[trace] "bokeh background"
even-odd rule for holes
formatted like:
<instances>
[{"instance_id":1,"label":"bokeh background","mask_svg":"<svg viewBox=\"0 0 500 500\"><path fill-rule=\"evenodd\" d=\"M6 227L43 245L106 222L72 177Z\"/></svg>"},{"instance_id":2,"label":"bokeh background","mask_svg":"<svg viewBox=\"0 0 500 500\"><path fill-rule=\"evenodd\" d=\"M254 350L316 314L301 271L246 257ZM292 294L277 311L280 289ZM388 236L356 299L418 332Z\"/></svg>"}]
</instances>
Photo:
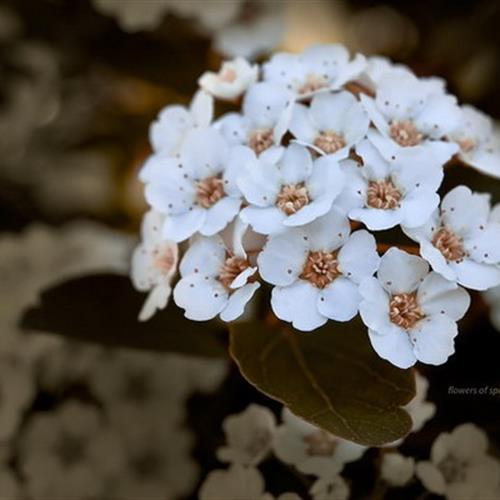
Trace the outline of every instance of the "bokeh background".
<instances>
[{"instance_id":1,"label":"bokeh background","mask_svg":"<svg viewBox=\"0 0 500 500\"><path fill-rule=\"evenodd\" d=\"M202 475L216 466L214 450L220 443L222 418L255 400L273 406L249 387L225 361L189 359L179 356L100 347L40 334L26 335L16 326L20 313L37 298L39 290L59 279L105 268L127 273L128 261L145 207L136 173L149 153L148 126L163 106L189 102L202 72L217 69L223 59L243 55L259 61L275 50L299 51L314 43L343 43L353 52L382 55L411 66L418 75L442 75L461 102L469 102L500 120L500 1L421 0L412 2L349 0L197 0L1 0L0 13L0 374L0 500L94 499L89 485L102 481L103 460L117 465L119 481L109 487L109 500L192 498ZM479 422L498 446L500 435L498 398L473 399L447 396L448 385L500 386L496 362L500 348L500 334L492 330L480 305L457 345L458 354L446 366L432 371L431 397L445 408L419 438L406 444L408 453L422 454L421 444L448 426L468 420ZM60 477L67 461L84 460L87 468L64 482ZM360 474L373 481L362 463L346 473L356 479ZM61 441L64 450L58 462L53 459L53 449ZM357 483L354 498L361 498L370 488ZM491 187L491 181L471 179L474 185ZM109 443L105 451L95 449L97 441ZM301 487L293 477L286 476L291 487Z\"/></svg>"}]
</instances>

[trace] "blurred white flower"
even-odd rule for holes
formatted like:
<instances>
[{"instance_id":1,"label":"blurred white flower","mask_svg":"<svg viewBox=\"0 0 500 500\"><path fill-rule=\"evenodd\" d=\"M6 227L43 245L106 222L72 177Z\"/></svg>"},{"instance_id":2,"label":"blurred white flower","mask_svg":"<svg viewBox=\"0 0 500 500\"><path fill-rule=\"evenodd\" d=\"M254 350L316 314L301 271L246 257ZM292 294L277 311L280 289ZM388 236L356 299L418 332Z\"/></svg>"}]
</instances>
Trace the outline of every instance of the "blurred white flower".
<instances>
[{"instance_id":1,"label":"blurred white flower","mask_svg":"<svg viewBox=\"0 0 500 500\"><path fill-rule=\"evenodd\" d=\"M338 321L349 321L357 314L361 296L358 290L359 283L365 278L373 275L378 266L379 258L374 237L365 230L356 231L350 235L350 227L347 218L337 211L332 209L328 214L301 228L290 229L284 233L270 237L258 259L260 274L264 280L274 285L271 302L274 313L282 320L292 322L295 328L305 331L313 330L325 324L329 318Z\"/></svg>"},{"instance_id":2,"label":"blurred white flower","mask_svg":"<svg viewBox=\"0 0 500 500\"><path fill-rule=\"evenodd\" d=\"M436 405L433 403L426 400L429 385L429 381L417 371L414 371L415 375L416 393L415 397L403 408L410 414L413 423L411 432L417 432L421 430L427 421L434 417L436 410Z\"/></svg>"},{"instance_id":3,"label":"blurred white flower","mask_svg":"<svg viewBox=\"0 0 500 500\"><path fill-rule=\"evenodd\" d=\"M295 106L290 126L290 130L300 144L307 145L321 154L334 154L336 158L342 159L348 156L351 148L357 144L366 135L369 125L369 119L361 105L351 93L344 91L337 93L324 93L314 96L309 107L300 103Z\"/></svg>"},{"instance_id":4,"label":"blurred white flower","mask_svg":"<svg viewBox=\"0 0 500 500\"><path fill-rule=\"evenodd\" d=\"M215 470L209 473L200 488L199 495L199 500L270 500L273 498L265 493L265 481L258 469L251 467L247 467L237 464L233 464L228 470Z\"/></svg>"},{"instance_id":5,"label":"blurred white flower","mask_svg":"<svg viewBox=\"0 0 500 500\"><path fill-rule=\"evenodd\" d=\"M375 351L383 358L401 368L407 368L414 365L417 361L435 365L443 364L454 351L454 339L458 332L456 322L463 317L470 304L470 297L466 291L434 272L429 273L429 266L422 258L411 255L394 247L387 251L381 259L376 278L367 278L361 283L360 290L363 299L360 305L360 313L364 323L368 326L370 340Z\"/></svg>"},{"instance_id":6,"label":"blurred white flower","mask_svg":"<svg viewBox=\"0 0 500 500\"><path fill-rule=\"evenodd\" d=\"M128 406L111 415L111 423L122 441L123 451L123 466L113 480L111 491L106 498L113 500L161 500L184 497L191 493L198 478L198 467L191 455L195 436L189 430L177 425L169 425L166 415L145 407L132 407Z\"/></svg>"},{"instance_id":7,"label":"blurred white flower","mask_svg":"<svg viewBox=\"0 0 500 500\"><path fill-rule=\"evenodd\" d=\"M468 187L461 185L449 191L442 200L440 210L436 210L428 222L417 228L404 228L405 233L420 244L420 253L430 264L434 270L448 280L456 282L468 288L476 290L484 290L500 285L500 223L490 219L490 198L489 194L473 193Z\"/></svg>"},{"instance_id":8,"label":"blurred white flower","mask_svg":"<svg viewBox=\"0 0 500 500\"><path fill-rule=\"evenodd\" d=\"M369 136L386 159L390 159L394 154L406 150L419 149L428 154L430 158L435 158L442 164L449 160L458 150L458 146L450 142L446 142L445 137L450 133L455 130L460 122L461 113L454 96L443 94L441 86L434 81L428 81L420 80L410 73L405 73L394 79L390 74L381 78L377 89L375 99L362 94L361 100L371 120L381 134L370 133Z\"/></svg>"},{"instance_id":9,"label":"blurred white flower","mask_svg":"<svg viewBox=\"0 0 500 500\"><path fill-rule=\"evenodd\" d=\"M150 131L150 141L154 151L161 154L169 156L174 156L180 153L183 143L189 132L194 129L202 129L208 127L212 121L213 115L213 98L207 93L200 90L194 96L191 102L189 109L183 106L177 105L170 105L166 107L160 112L156 121L151 124ZM147 180L149 167L149 162L146 162L140 174L141 180Z\"/></svg>"},{"instance_id":10,"label":"blurred white flower","mask_svg":"<svg viewBox=\"0 0 500 500\"><path fill-rule=\"evenodd\" d=\"M2 465L0 469L0 490L2 497L8 500L23 500L26 498L26 494L23 489L22 483L8 467L7 465Z\"/></svg>"},{"instance_id":11,"label":"blurred white flower","mask_svg":"<svg viewBox=\"0 0 500 500\"><path fill-rule=\"evenodd\" d=\"M380 56L372 56L366 58L366 67L362 74L359 77L357 81L367 87L371 91L375 92L377 89L382 79L390 77L393 78L398 78L400 77L405 78L407 74L412 74L411 69L405 65L393 63L390 59Z\"/></svg>"},{"instance_id":12,"label":"blurred white flower","mask_svg":"<svg viewBox=\"0 0 500 500\"><path fill-rule=\"evenodd\" d=\"M200 237L194 240L182 259L180 266L181 279L177 284L174 290L174 299L177 305L185 310L185 316L190 319L198 321L210 320L219 314L222 320L228 322L235 320L243 314L247 303L251 300L260 283L254 277L257 269L250 261L241 242L243 235L242 231L237 240L230 246L226 245L221 236L217 235L210 238Z\"/></svg>"},{"instance_id":13,"label":"blurred white flower","mask_svg":"<svg viewBox=\"0 0 500 500\"><path fill-rule=\"evenodd\" d=\"M257 81L259 70L258 65L252 65L240 56L233 60L223 62L223 63L218 73L210 72L206 72L199 78L198 83L201 88L216 98L223 100L235 100L247 91L248 87Z\"/></svg>"},{"instance_id":14,"label":"blurred white flower","mask_svg":"<svg viewBox=\"0 0 500 500\"><path fill-rule=\"evenodd\" d=\"M493 125L493 120L488 116L472 106L465 105L461 107L462 116L459 126L449 136L450 141L456 142L460 146L459 156L463 161L483 173L500 179L500 139L495 132Z\"/></svg>"},{"instance_id":15,"label":"blurred white flower","mask_svg":"<svg viewBox=\"0 0 500 500\"><path fill-rule=\"evenodd\" d=\"M263 460L270 451L276 428L276 421L274 415L268 408L254 404L251 404L241 413L229 416L224 419L223 424L226 440L226 446L218 449L217 454L218 459L224 462L234 463L246 466L256 466Z\"/></svg>"},{"instance_id":16,"label":"blurred white flower","mask_svg":"<svg viewBox=\"0 0 500 500\"><path fill-rule=\"evenodd\" d=\"M162 233L165 217L157 212L150 211L143 217L142 228L142 242L135 250L132 259L131 276L134 286L137 290L150 292L139 315L139 320L144 321L151 318L157 310L167 307L171 292L171 283L177 271L178 255L178 247L176 243L163 239Z\"/></svg>"},{"instance_id":17,"label":"blurred white flower","mask_svg":"<svg viewBox=\"0 0 500 500\"><path fill-rule=\"evenodd\" d=\"M444 496L447 500L484 500L498 498L492 495L500 482L500 462L487 454L488 439L484 431L473 424L467 423L457 427L450 433L443 433L439 435L432 445L430 461L419 462L416 466L416 474L428 491Z\"/></svg>"},{"instance_id":18,"label":"blurred white flower","mask_svg":"<svg viewBox=\"0 0 500 500\"><path fill-rule=\"evenodd\" d=\"M390 486L399 487L405 486L413 477L415 472L415 460L411 457L406 457L397 452L391 452L387 453L383 453L381 465L381 476Z\"/></svg>"},{"instance_id":19,"label":"blurred white flower","mask_svg":"<svg viewBox=\"0 0 500 500\"><path fill-rule=\"evenodd\" d=\"M148 202L156 211L168 215L164 224L162 234L164 238L179 242L188 238L198 231L205 236L211 236L224 229L235 217L239 211L242 201L241 194L236 184L235 172L240 166L232 161L229 146L216 129L191 130L184 142L181 156L177 158L169 158L162 156L153 156L146 165L147 173L145 194Z\"/></svg>"},{"instance_id":20,"label":"blurred white flower","mask_svg":"<svg viewBox=\"0 0 500 500\"><path fill-rule=\"evenodd\" d=\"M302 420L285 407L282 413L283 423L277 429L273 447L275 455L282 461L296 467L298 471L326 479L326 484L342 470L345 464L359 460L366 450L366 447L335 436Z\"/></svg>"},{"instance_id":21,"label":"blurred white flower","mask_svg":"<svg viewBox=\"0 0 500 500\"><path fill-rule=\"evenodd\" d=\"M357 78L365 68L366 62L364 56L358 54L352 61L346 48L340 45L317 45L305 50L302 54L278 53L273 55L269 62L263 64L264 80L280 83L287 89L295 93L298 98L307 98L316 93L329 90L338 90L346 83Z\"/></svg>"},{"instance_id":22,"label":"blurred white flower","mask_svg":"<svg viewBox=\"0 0 500 500\"><path fill-rule=\"evenodd\" d=\"M313 500L347 500L350 495L350 490L348 485L344 479L340 476L335 474L325 477L321 477L314 482L310 490Z\"/></svg>"},{"instance_id":23,"label":"blurred white flower","mask_svg":"<svg viewBox=\"0 0 500 500\"><path fill-rule=\"evenodd\" d=\"M352 160L346 160L341 163L346 176L345 188L335 203L340 208L352 219L362 221L370 230L384 230L401 224L411 227L420 226L428 221L432 213L439 206L440 198L437 192L443 178L443 170L440 164L420 152L415 152L411 155L398 155L389 161L384 158L369 140L364 140L356 146L356 153L362 160L362 165Z\"/></svg>"},{"instance_id":24,"label":"blurred white flower","mask_svg":"<svg viewBox=\"0 0 500 500\"><path fill-rule=\"evenodd\" d=\"M308 149L297 144L290 144L278 161L270 161L269 155L253 158L250 150L246 150L248 153L244 173L238 178L237 182L249 205L242 210L241 215L242 220L250 224L255 231L262 234L270 234L282 232L288 226L302 226L325 214L330 210L335 199L344 188L344 175L334 157L330 155L313 159Z\"/></svg>"},{"instance_id":25,"label":"blurred white flower","mask_svg":"<svg viewBox=\"0 0 500 500\"><path fill-rule=\"evenodd\" d=\"M214 124L229 145L246 145L259 155L263 152L280 144L283 137L288 128L291 119L293 108L293 99L291 94L283 90L281 86L273 82L259 82L250 86L243 100L242 113L231 112L224 115Z\"/></svg>"},{"instance_id":26,"label":"blurred white flower","mask_svg":"<svg viewBox=\"0 0 500 500\"><path fill-rule=\"evenodd\" d=\"M20 438L19 453L19 464L26 482L26 488L32 498L49 498L55 500L64 500L99 497L104 494L108 482L121 467L123 456L123 450L117 435L106 426L100 413L92 406L70 401L53 412L34 414L30 419Z\"/></svg>"}]
</instances>

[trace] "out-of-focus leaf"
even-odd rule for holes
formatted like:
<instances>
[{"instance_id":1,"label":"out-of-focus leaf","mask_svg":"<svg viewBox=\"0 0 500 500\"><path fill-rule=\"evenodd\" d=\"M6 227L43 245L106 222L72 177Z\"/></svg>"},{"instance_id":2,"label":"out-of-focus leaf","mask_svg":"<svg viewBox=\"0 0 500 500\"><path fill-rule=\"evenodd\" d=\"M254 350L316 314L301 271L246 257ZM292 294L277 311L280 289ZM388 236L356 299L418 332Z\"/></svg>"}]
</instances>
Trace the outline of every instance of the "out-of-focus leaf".
<instances>
[{"instance_id":1,"label":"out-of-focus leaf","mask_svg":"<svg viewBox=\"0 0 500 500\"><path fill-rule=\"evenodd\" d=\"M415 394L414 380L411 370L401 370L379 358L370 345L365 327L357 320L347 324L331 323L311 333L300 333L282 325L270 326L259 323L242 323L233 325L230 329L230 352L246 379L264 393L288 406L294 413L315 425L338 436L367 446L379 446L396 440L407 434L411 428L411 418L401 406L409 402Z\"/></svg>"},{"instance_id":2,"label":"out-of-focus leaf","mask_svg":"<svg viewBox=\"0 0 500 500\"><path fill-rule=\"evenodd\" d=\"M148 322L139 322L137 317L146 296L134 290L128 277L111 273L91 275L74 278L43 291L38 305L26 311L21 319L20 326L27 330L41 331L57 334L70 339L93 342L107 346L180 353L190 355L210 357L227 356L227 350L224 344L222 326L215 322L198 323L186 320L181 311L171 303L165 311L160 311Z\"/></svg>"}]
</instances>

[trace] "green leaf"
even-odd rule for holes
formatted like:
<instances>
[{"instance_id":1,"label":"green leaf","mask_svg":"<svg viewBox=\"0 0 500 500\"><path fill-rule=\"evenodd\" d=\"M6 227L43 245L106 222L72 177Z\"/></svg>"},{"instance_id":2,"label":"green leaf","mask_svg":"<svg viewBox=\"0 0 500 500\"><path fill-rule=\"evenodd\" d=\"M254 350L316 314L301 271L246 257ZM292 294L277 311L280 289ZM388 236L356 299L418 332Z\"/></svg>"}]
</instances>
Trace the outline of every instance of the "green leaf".
<instances>
[{"instance_id":1,"label":"green leaf","mask_svg":"<svg viewBox=\"0 0 500 500\"><path fill-rule=\"evenodd\" d=\"M232 325L230 329L230 352L246 379L264 393L288 406L294 413L315 425L333 434L366 446L379 446L396 440L406 435L411 429L411 417L400 407L414 398L415 390L412 370L401 370L378 357L371 347L366 330L360 321L356 320L346 324L330 322L326 326L311 333L296 332L282 323L272 327L259 323L242 323Z\"/></svg>"},{"instance_id":2,"label":"green leaf","mask_svg":"<svg viewBox=\"0 0 500 500\"><path fill-rule=\"evenodd\" d=\"M41 292L40 304L28 310L21 317L20 326L24 329L54 333L71 339L92 342L108 346L180 353L190 355L210 357L218 357L227 356L227 349L224 342L224 330L220 323L212 322L200 323L187 320L176 306L171 303L165 311L160 311L148 322L139 322L137 317L146 296L134 290L128 276L113 274L97 274L74 278Z\"/></svg>"}]
</instances>

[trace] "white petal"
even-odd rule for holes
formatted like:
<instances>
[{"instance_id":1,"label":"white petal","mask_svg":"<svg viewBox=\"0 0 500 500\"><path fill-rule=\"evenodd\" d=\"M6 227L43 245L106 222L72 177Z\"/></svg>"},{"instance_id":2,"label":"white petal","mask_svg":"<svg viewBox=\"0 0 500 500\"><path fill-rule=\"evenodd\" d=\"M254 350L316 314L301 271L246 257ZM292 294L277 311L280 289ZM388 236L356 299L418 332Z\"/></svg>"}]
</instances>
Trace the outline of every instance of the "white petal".
<instances>
[{"instance_id":1,"label":"white petal","mask_svg":"<svg viewBox=\"0 0 500 500\"><path fill-rule=\"evenodd\" d=\"M331 155L326 155L315 160L310 177L305 184L312 199L316 199L323 197L333 200L339 196L345 185L345 174L336 159Z\"/></svg>"},{"instance_id":2,"label":"white petal","mask_svg":"<svg viewBox=\"0 0 500 500\"><path fill-rule=\"evenodd\" d=\"M242 202L241 198L235 198L227 196L218 201L213 206L206 210L206 218L199 230L203 235L210 236L224 229L235 217L238 213Z\"/></svg>"},{"instance_id":3,"label":"white petal","mask_svg":"<svg viewBox=\"0 0 500 500\"><path fill-rule=\"evenodd\" d=\"M298 139L307 144L311 144L313 143L318 131L315 125L311 120L309 113L309 108L306 106L299 103L295 105L290 126L291 133Z\"/></svg>"},{"instance_id":4,"label":"white petal","mask_svg":"<svg viewBox=\"0 0 500 500\"><path fill-rule=\"evenodd\" d=\"M478 230L472 237L464 241L464 246L470 258L478 262L482 262L490 264L496 264L500 263L500 223L490 222L486 226L482 226L483 229Z\"/></svg>"},{"instance_id":5,"label":"white petal","mask_svg":"<svg viewBox=\"0 0 500 500\"><path fill-rule=\"evenodd\" d=\"M193 120L196 125L201 128L208 127L213 119L214 103L213 97L207 93L201 90L199 90L194 96L190 106L190 109Z\"/></svg>"},{"instance_id":6,"label":"white petal","mask_svg":"<svg viewBox=\"0 0 500 500\"><path fill-rule=\"evenodd\" d=\"M363 140L356 146L356 152L363 160L363 169L366 173L364 174L367 179L374 180L385 180L390 173L390 164L380 153L371 140Z\"/></svg>"},{"instance_id":7,"label":"white petal","mask_svg":"<svg viewBox=\"0 0 500 500\"><path fill-rule=\"evenodd\" d=\"M401 202L401 212L402 218L401 223L407 228L418 227L426 223L430 218L435 209L439 206L440 198L436 192L421 189L410 192Z\"/></svg>"},{"instance_id":8,"label":"white petal","mask_svg":"<svg viewBox=\"0 0 500 500\"><path fill-rule=\"evenodd\" d=\"M220 315L221 319L226 322L231 322L238 318L243 314L246 305L252 298L255 292L260 286L259 282L255 282L243 286L231 294L226 306Z\"/></svg>"},{"instance_id":9,"label":"white petal","mask_svg":"<svg viewBox=\"0 0 500 500\"><path fill-rule=\"evenodd\" d=\"M219 314L227 304L228 294L225 288L219 281L210 278L206 279L201 276L195 275L190 275L180 280L177 284L174 290L174 299L176 304L185 310L185 314L186 318L197 321L205 321L213 318Z\"/></svg>"},{"instance_id":10,"label":"white petal","mask_svg":"<svg viewBox=\"0 0 500 500\"><path fill-rule=\"evenodd\" d=\"M164 238L177 242L183 241L191 236L199 230L205 222L206 214L206 210L199 207L194 207L193 209L178 215L172 215L166 218L163 229L163 234Z\"/></svg>"},{"instance_id":11,"label":"white petal","mask_svg":"<svg viewBox=\"0 0 500 500\"><path fill-rule=\"evenodd\" d=\"M464 316L470 305L470 298L467 292L463 289L457 286L456 283L448 281L435 272L431 272L424 280L418 290L418 300L421 307L426 315L441 314L445 314L453 320L458 321Z\"/></svg>"},{"instance_id":12,"label":"white petal","mask_svg":"<svg viewBox=\"0 0 500 500\"><path fill-rule=\"evenodd\" d=\"M351 234L349 238L340 250L338 256L339 268L342 273L351 279L356 283L360 283L364 278L372 276L378 268L380 258L377 252L377 246L376 241L372 234L364 230L360 230Z\"/></svg>"},{"instance_id":13,"label":"white petal","mask_svg":"<svg viewBox=\"0 0 500 500\"><path fill-rule=\"evenodd\" d=\"M244 270L231 282L230 287L232 289L236 289L240 288L245 285L246 285L250 277L254 275L258 268L254 267L249 267Z\"/></svg>"},{"instance_id":14,"label":"white petal","mask_svg":"<svg viewBox=\"0 0 500 500\"><path fill-rule=\"evenodd\" d=\"M316 95L312 100L310 107L310 114L317 128L321 131L332 131L338 133L344 132L345 125L349 120L349 111L358 104L354 96L350 92L342 91L334 94L328 93Z\"/></svg>"},{"instance_id":15,"label":"white petal","mask_svg":"<svg viewBox=\"0 0 500 500\"><path fill-rule=\"evenodd\" d=\"M149 133L150 141L155 152L163 152L167 154L175 154L178 150L187 132L193 125L193 120L188 110L182 106L168 106L161 111L156 121L152 123Z\"/></svg>"},{"instance_id":16,"label":"white petal","mask_svg":"<svg viewBox=\"0 0 500 500\"><path fill-rule=\"evenodd\" d=\"M166 283L163 283L156 286L150 291L146 300L143 305L138 317L139 321L147 321L154 315L157 310L162 310L167 306L171 293L171 289L170 285Z\"/></svg>"},{"instance_id":17,"label":"white petal","mask_svg":"<svg viewBox=\"0 0 500 500\"><path fill-rule=\"evenodd\" d=\"M334 208L329 212L308 225L304 229L308 238L310 249L314 251L333 251L340 247L347 239L350 233L350 227L348 219L338 210Z\"/></svg>"},{"instance_id":18,"label":"white petal","mask_svg":"<svg viewBox=\"0 0 500 500\"><path fill-rule=\"evenodd\" d=\"M259 271L263 279L272 284L282 286L286 286L292 284L297 278L302 271L309 249L307 242L300 231L290 230L280 235L270 237L263 250L258 257L258 261Z\"/></svg>"},{"instance_id":19,"label":"white petal","mask_svg":"<svg viewBox=\"0 0 500 500\"><path fill-rule=\"evenodd\" d=\"M281 176L276 166L265 163L261 161L257 161L245 170L247 171L237 180L238 186L248 202L259 207L266 207L274 205L277 196L281 188Z\"/></svg>"},{"instance_id":20,"label":"white petal","mask_svg":"<svg viewBox=\"0 0 500 500\"><path fill-rule=\"evenodd\" d=\"M222 239L218 236L214 236L210 238L198 236L192 243L184 255L180 264L180 273L182 277L194 274L198 274L202 277L215 277L219 275L220 270L224 263L226 256L226 250Z\"/></svg>"},{"instance_id":21,"label":"white petal","mask_svg":"<svg viewBox=\"0 0 500 500\"><path fill-rule=\"evenodd\" d=\"M380 357L387 360L396 366L403 369L409 368L415 364L417 360L413 351L413 347L407 333L402 330L396 331L382 335L379 334L370 329L369 332L369 336L372 346Z\"/></svg>"},{"instance_id":22,"label":"white petal","mask_svg":"<svg viewBox=\"0 0 500 500\"><path fill-rule=\"evenodd\" d=\"M423 259L417 256L411 255L393 246L382 256L378 271L378 279L381 284L390 294L409 293L415 291L429 271L429 266Z\"/></svg>"},{"instance_id":23,"label":"white petal","mask_svg":"<svg viewBox=\"0 0 500 500\"><path fill-rule=\"evenodd\" d=\"M424 259L428 261L434 271L440 274L447 279L451 281L456 281L457 278L456 273L452 266L446 260L442 253L429 242L427 241L420 241L420 253Z\"/></svg>"},{"instance_id":24,"label":"white petal","mask_svg":"<svg viewBox=\"0 0 500 500\"><path fill-rule=\"evenodd\" d=\"M281 210L274 206L265 208L250 206L246 207L240 212L240 216L243 221L251 225L254 231L261 234L276 234L285 230L285 227L283 223L287 216Z\"/></svg>"},{"instance_id":25,"label":"white petal","mask_svg":"<svg viewBox=\"0 0 500 500\"><path fill-rule=\"evenodd\" d=\"M454 338L458 332L456 322L447 316L439 314L439 315L430 316L422 320L413 327L410 333L412 339L414 343L414 353L418 360L427 364L438 365L445 363L450 355L454 353Z\"/></svg>"},{"instance_id":26,"label":"white petal","mask_svg":"<svg viewBox=\"0 0 500 500\"><path fill-rule=\"evenodd\" d=\"M369 208L354 208L350 210L348 215L351 219L363 222L370 230L385 230L396 226L401 223L404 215L401 209L378 209L367 207Z\"/></svg>"},{"instance_id":27,"label":"white petal","mask_svg":"<svg viewBox=\"0 0 500 500\"><path fill-rule=\"evenodd\" d=\"M311 222L328 212L332 206L332 200L330 196L324 196L312 201L293 214L288 216L283 222L285 226L292 227L302 226Z\"/></svg>"},{"instance_id":28,"label":"white petal","mask_svg":"<svg viewBox=\"0 0 500 500\"><path fill-rule=\"evenodd\" d=\"M446 483L444 478L440 470L432 463L427 461L417 463L416 468L416 476L420 479L427 490L433 493L441 495L445 493L446 487Z\"/></svg>"},{"instance_id":29,"label":"white petal","mask_svg":"<svg viewBox=\"0 0 500 500\"><path fill-rule=\"evenodd\" d=\"M296 329L303 331L311 331L316 329L326 323L327 318L320 314L317 308L319 290L307 281L298 280L290 286L284 287L275 287L272 292L271 306L277 317L285 321L291 322Z\"/></svg>"},{"instance_id":30,"label":"white petal","mask_svg":"<svg viewBox=\"0 0 500 500\"><path fill-rule=\"evenodd\" d=\"M455 96L434 94L428 98L423 108L414 121L414 123L418 130L435 139L438 139L448 135L459 125L461 118L461 111L457 104Z\"/></svg>"},{"instance_id":31,"label":"white petal","mask_svg":"<svg viewBox=\"0 0 500 500\"><path fill-rule=\"evenodd\" d=\"M339 277L320 292L318 300L318 309L321 314L331 319L338 321L349 321L357 315L361 297L357 285L348 279Z\"/></svg>"},{"instance_id":32,"label":"white petal","mask_svg":"<svg viewBox=\"0 0 500 500\"><path fill-rule=\"evenodd\" d=\"M456 274L457 282L467 288L475 290L485 290L500 285L500 269L494 265L479 263L473 261L469 259L465 259L459 263L450 263L450 266Z\"/></svg>"},{"instance_id":33,"label":"white petal","mask_svg":"<svg viewBox=\"0 0 500 500\"><path fill-rule=\"evenodd\" d=\"M280 172L282 176L282 184L297 184L305 181L310 176L313 167L313 163L310 154L306 148L297 144L292 143L285 151L280 163Z\"/></svg>"}]
</instances>

